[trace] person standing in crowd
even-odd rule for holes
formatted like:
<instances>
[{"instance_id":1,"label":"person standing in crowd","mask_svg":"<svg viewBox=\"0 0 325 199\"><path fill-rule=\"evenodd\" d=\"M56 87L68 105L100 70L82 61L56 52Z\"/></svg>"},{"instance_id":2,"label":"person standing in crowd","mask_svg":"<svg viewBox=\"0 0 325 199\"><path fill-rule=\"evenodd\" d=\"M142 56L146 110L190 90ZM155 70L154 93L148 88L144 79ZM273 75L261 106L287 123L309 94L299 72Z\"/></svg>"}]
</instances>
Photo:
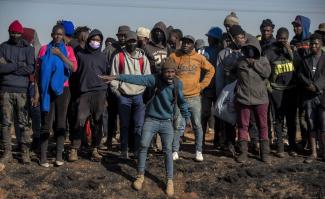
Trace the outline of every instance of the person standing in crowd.
<instances>
[{"instance_id":1,"label":"person standing in crowd","mask_svg":"<svg viewBox=\"0 0 325 199\"><path fill-rule=\"evenodd\" d=\"M262 50L262 52L270 46L272 45L272 43L276 41L276 40L273 35L273 33L275 25L273 23L270 19L266 19L264 20L263 20L260 26L260 31L262 36L261 37L260 43Z\"/></svg>"},{"instance_id":2,"label":"person standing in crowd","mask_svg":"<svg viewBox=\"0 0 325 199\"><path fill-rule=\"evenodd\" d=\"M29 84L29 77L34 71L34 66L35 52L33 47L25 40L22 37L24 30L22 25L17 19L10 24L8 29L9 35L9 40L0 44L0 88L1 128L4 152L0 160L0 170L3 170L7 164L13 160L11 142L11 134L10 130L14 125L14 118L17 119L17 126L21 134L21 157L22 163L27 164L31 162L29 153L30 137L31 133L28 121L27 98L27 92Z\"/></svg>"},{"instance_id":3,"label":"person standing in crowd","mask_svg":"<svg viewBox=\"0 0 325 199\"><path fill-rule=\"evenodd\" d=\"M223 88L227 85L237 80L237 75L234 69L238 60L242 55L241 49L245 44L247 40L245 36L245 31L238 25L234 25L229 29L229 33L233 39L232 43L227 47L219 52L216 63L215 90L216 88L216 98L218 98L221 93ZM236 129L235 126L227 122L223 121L218 118L215 118L215 129L214 146L215 148L220 147L224 144L226 145L228 151L232 153L234 157L235 153Z\"/></svg>"},{"instance_id":4,"label":"person standing in crowd","mask_svg":"<svg viewBox=\"0 0 325 199\"><path fill-rule=\"evenodd\" d=\"M77 120L75 126L74 134L72 136L72 144L69 156L69 161L74 161L78 160L77 150L80 148L81 142L81 137L84 132L85 125L88 118L91 120L92 139L91 144L91 160L96 161L100 161L102 157L98 152L98 148L101 142L102 134L102 115L106 107L105 106L107 86L97 75L107 75L109 70L108 65L107 58L104 53L101 52L101 48L103 43L103 36L100 30L95 29L90 32L87 41L86 46L84 51L80 51L77 55L78 65L77 76L78 74L78 86L80 95L79 98L77 114Z\"/></svg>"},{"instance_id":5,"label":"person standing in crowd","mask_svg":"<svg viewBox=\"0 0 325 199\"><path fill-rule=\"evenodd\" d=\"M105 41L105 48L109 48L108 47L113 45L116 41L117 40L111 37L107 37Z\"/></svg>"},{"instance_id":6,"label":"person standing in crowd","mask_svg":"<svg viewBox=\"0 0 325 199\"><path fill-rule=\"evenodd\" d=\"M108 87L107 95L107 99L106 100L108 104L107 109L108 118L107 121L108 121L107 126L107 139L106 143L108 148L112 148L113 138L115 138L116 134L118 130L117 124L118 108L118 100L115 94L112 92L110 87ZM125 25L122 25L118 27L118 31L116 35L118 40L118 41L109 46L104 49L103 53L107 56L107 60L109 65L109 69L108 73L110 74L111 72L111 68L113 57L124 49L126 44L126 35L129 30L130 32L130 27Z\"/></svg>"},{"instance_id":7,"label":"person standing in crowd","mask_svg":"<svg viewBox=\"0 0 325 199\"><path fill-rule=\"evenodd\" d=\"M236 105L238 113L238 134L240 153L236 160L240 163L245 163L247 159L248 147L247 143L249 135L248 131L250 120L250 112L254 112L258 128L261 148L260 149L261 160L266 163L270 163L271 161L269 156L270 148L268 134L268 126L267 122L268 104L269 100L267 91L266 82L270 75L271 71L270 65L266 57L261 56L261 48L257 39L253 40L249 40L242 48L243 56L239 58L235 68L237 75L237 83L235 95L236 95Z\"/></svg>"},{"instance_id":8,"label":"person standing in crowd","mask_svg":"<svg viewBox=\"0 0 325 199\"><path fill-rule=\"evenodd\" d=\"M319 27L318 30L315 31L315 34L317 34L321 36L322 40L322 51L325 52L325 23L321 23L320 25L319 23Z\"/></svg>"},{"instance_id":9,"label":"person standing in crowd","mask_svg":"<svg viewBox=\"0 0 325 199\"><path fill-rule=\"evenodd\" d=\"M304 16L298 15L292 23L295 35L291 41L290 44L292 47L294 51L297 58L302 58L308 54L309 54L309 42L310 32L309 32L311 20L310 19ZM301 90L298 90L298 113L300 130L302 139L300 144L298 145L300 146L304 149L308 148L309 143L308 145L307 125L307 121L305 117L305 110L303 107L303 100L302 100L304 93L301 92Z\"/></svg>"},{"instance_id":10,"label":"person standing in crowd","mask_svg":"<svg viewBox=\"0 0 325 199\"><path fill-rule=\"evenodd\" d=\"M77 61L74 53L72 47L68 46L64 43L63 38L65 33L63 25L55 25L52 30L51 37L52 35L52 40L49 44L42 46L38 55L38 58L36 74L36 82L39 88L41 100L41 150L40 165L44 167L48 167L50 166L47 160L48 143L54 120L55 122L53 129L56 140L56 159L55 163L58 167L64 164L62 156L64 149L64 143L66 132L66 120L67 112L70 96L69 84L68 80L71 73L77 71Z\"/></svg>"},{"instance_id":11,"label":"person standing in crowd","mask_svg":"<svg viewBox=\"0 0 325 199\"><path fill-rule=\"evenodd\" d=\"M203 133L201 123L201 98L200 94L202 90L206 88L210 83L213 76L215 72L214 68L205 57L195 52L194 45L195 40L193 36L188 35L181 38L182 44L182 48L169 56L175 62L177 66L176 75L183 83L183 90L184 96L189 108L191 115L191 121L193 125L193 129L195 134L195 146L196 154L195 159L198 161L203 161L202 148L203 137ZM174 160L178 159L178 154L180 143L180 134L183 133L178 131L182 125L182 117L179 112L179 109L177 109L176 114L176 130L173 142L173 158ZM203 78L200 77L201 72L206 72Z\"/></svg>"},{"instance_id":12,"label":"person standing in crowd","mask_svg":"<svg viewBox=\"0 0 325 199\"><path fill-rule=\"evenodd\" d=\"M85 49L86 43L90 30L90 28L86 26L79 26L81 27L77 27L74 33L74 37L76 40L76 47L75 45L74 50L75 54L76 54L80 51L84 49Z\"/></svg>"},{"instance_id":13,"label":"person standing in crowd","mask_svg":"<svg viewBox=\"0 0 325 199\"><path fill-rule=\"evenodd\" d=\"M191 127L190 113L189 113L187 104L184 98L182 90L183 86L182 81L175 77L176 71L176 64L171 59L167 58L162 67L162 73L158 75L123 75L107 77L102 77L107 81L111 81L115 79L122 82L125 82L148 87L152 89L157 89L147 106L146 111L146 115L140 142L138 169L137 167L138 173L136 179L133 183L133 187L137 190L141 190L144 182L145 167L148 149L155 134L159 133L163 144L163 150L165 154L165 164L167 183L166 192L169 197L174 196L173 175L172 145L174 134L173 127L175 107L178 106L182 115L185 119L188 127Z\"/></svg>"},{"instance_id":14,"label":"person standing in crowd","mask_svg":"<svg viewBox=\"0 0 325 199\"><path fill-rule=\"evenodd\" d=\"M183 34L181 30L179 29L172 29L169 33L169 35L167 43L168 55L169 55L177 50L181 48L181 41L180 41L183 36Z\"/></svg>"},{"instance_id":15,"label":"person standing in crowd","mask_svg":"<svg viewBox=\"0 0 325 199\"><path fill-rule=\"evenodd\" d=\"M145 87L143 86L135 85L124 82L113 81L111 84L112 91L115 93L118 99L118 106L120 122L120 128L121 152L121 156L126 159L129 157L128 152L129 128L130 123L134 124L133 125L132 135L134 144L134 150L135 157L137 154L138 146L141 135L142 128L144 120L145 110L145 106L143 102L143 94ZM137 36L135 32L129 31L126 35L126 44L124 49L120 52L114 56L112 63L112 68L111 75L115 76L116 75L124 74L131 75L145 75L150 74L150 64L147 58L144 53L141 49L137 48Z\"/></svg>"},{"instance_id":16,"label":"person standing in crowd","mask_svg":"<svg viewBox=\"0 0 325 199\"><path fill-rule=\"evenodd\" d=\"M321 48L322 44L322 40L320 36L316 34L310 36L309 49L310 47L310 54L307 56L297 61L298 67L298 79L300 87L303 89L304 94L302 99L303 103L303 107L305 110L308 129L308 134L311 150L311 155L305 159L304 163L311 163L317 159L317 149L316 142L317 132L319 132L320 140L323 146L323 151L321 152L323 156L323 160L325 160L325 105L325 96L324 92L325 86L325 55Z\"/></svg>"},{"instance_id":17,"label":"person standing in crowd","mask_svg":"<svg viewBox=\"0 0 325 199\"><path fill-rule=\"evenodd\" d=\"M156 23L151 31L150 36L150 42L146 45L145 50L146 55L149 60L151 68L151 71L153 74L160 73L160 69L162 61L167 58L167 35L168 37L166 26L163 22L159 21L161 22Z\"/></svg>"},{"instance_id":18,"label":"person standing in crowd","mask_svg":"<svg viewBox=\"0 0 325 199\"><path fill-rule=\"evenodd\" d=\"M70 46L72 46L73 50L78 44L78 42L73 38L75 30L75 27L72 21L64 20L60 21L59 20L57 24L59 24L63 26L64 28L65 33L64 38L63 37L65 43Z\"/></svg>"},{"instance_id":19,"label":"person standing in crowd","mask_svg":"<svg viewBox=\"0 0 325 199\"><path fill-rule=\"evenodd\" d=\"M277 31L276 38L276 42L274 42L264 51L264 55L268 58L271 66L271 74L269 80L270 105L274 113L273 124L275 132L276 138L277 151L276 155L281 158L285 157L284 156L283 131L284 122L285 120L288 131L287 133L289 138L289 154L292 156L297 156L296 149L296 114L297 110L296 81L295 67L293 61L293 52L290 45L288 41L289 36L289 32L286 28L282 27Z\"/></svg>"},{"instance_id":20,"label":"person standing in crowd","mask_svg":"<svg viewBox=\"0 0 325 199\"><path fill-rule=\"evenodd\" d=\"M195 51L199 54L203 55L204 57L205 55L205 43L203 39L197 39L194 44Z\"/></svg>"},{"instance_id":21,"label":"person standing in crowd","mask_svg":"<svg viewBox=\"0 0 325 199\"><path fill-rule=\"evenodd\" d=\"M239 19L236 14L235 12L231 12L229 15L228 14L224 20L224 26L227 32L223 33L222 38L223 48L225 48L232 44L232 40L233 40L229 34L229 29L234 25L239 25Z\"/></svg>"},{"instance_id":22,"label":"person standing in crowd","mask_svg":"<svg viewBox=\"0 0 325 199\"><path fill-rule=\"evenodd\" d=\"M216 96L215 79L216 73L215 73L208 87L204 89L201 93L202 111L201 121L203 133L203 147L205 144L205 135L207 131L207 127L214 128L214 121L212 125L209 121L211 117L211 110L216 100ZM214 66L215 70L216 70L217 57L219 53L222 49L222 45L221 41L222 35L222 30L218 27L211 27L207 34L205 35L208 37L208 41L209 45L205 50L205 54L209 62ZM201 75L203 78L205 73L204 72Z\"/></svg>"},{"instance_id":23,"label":"person standing in crowd","mask_svg":"<svg viewBox=\"0 0 325 199\"><path fill-rule=\"evenodd\" d=\"M138 48L140 48L144 50L146 45L148 44L150 36L150 30L144 27L139 27L136 32L137 34Z\"/></svg>"}]
</instances>

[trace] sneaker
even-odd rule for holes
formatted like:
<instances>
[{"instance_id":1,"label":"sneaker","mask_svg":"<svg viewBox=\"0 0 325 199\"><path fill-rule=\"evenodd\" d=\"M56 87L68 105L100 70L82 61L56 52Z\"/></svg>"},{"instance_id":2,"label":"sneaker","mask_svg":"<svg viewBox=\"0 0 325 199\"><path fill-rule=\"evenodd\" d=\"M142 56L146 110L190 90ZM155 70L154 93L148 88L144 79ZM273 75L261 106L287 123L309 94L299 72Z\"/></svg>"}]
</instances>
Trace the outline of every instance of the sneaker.
<instances>
[{"instance_id":1,"label":"sneaker","mask_svg":"<svg viewBox=\"0 0 325 199\"><path fill-rule=\"evenodd\" d=\"M62 161L56 160L55 163L56 166L60 166L64 165L64 161Z\"/></svg>"},{"instance_id":2,"label":"sneaker","mask_svg":"<svg viewBox=\"0 0 325 199\"><path fill-rule=\"evenodd\" d=\"M49 166L51 165L47 162L43 163L40 163L40 166L47 168L51 167Z\"/></svg>"},{"instance_id":3,"label":"sneaker","mask_svg":"<svg viewBox=\"0 0 325 199\"><path fill-rule=\"evenodd\" d=\"M172 155L174 161L179 159L178 152L173 152Z\"/></svg>"},{"instance_id":4,"label":"sneaker","mask_svg":"<svg viewBox=\"0 0 325 199\"><path fill-rule=\"evenodd\" d=\"M144 179L144 175L137 175L136 179L133 183L133 188L137 190L141 190L143 185Z\"/></svg>"},{"instance_id":5,"label":"sneaker","mask_svg":"<svg viewBox=\"0 0 325 199\"><path fill-rule=\"evenodd\" d=\"M91 156L91 160L96 162L100 162L102 158L102 155L100 155L97 148L93 148L92 151Z\"/></svg>"},{"instance_id":6,"label":"sneaker","mask_svg":"<svg viewBox=\"0 0 325 199\"><path fill-rule=\"evenodd\" d=\"M196 151L196 158L195 156L196 161L202 162L203 161L203 157L202 152L198 151Z\"/></svg>"},{"instance_id":7,"label":"sneaker","mask_svg":"<svg viewBox=\"0 0 325 199\"><path fill-rule=\"evenodd\" d=\"M166 189L166 193L168 197L172 197L174 195L174 191L173 180L169 179L167 181Z\"/></svg>"}]
</instances>

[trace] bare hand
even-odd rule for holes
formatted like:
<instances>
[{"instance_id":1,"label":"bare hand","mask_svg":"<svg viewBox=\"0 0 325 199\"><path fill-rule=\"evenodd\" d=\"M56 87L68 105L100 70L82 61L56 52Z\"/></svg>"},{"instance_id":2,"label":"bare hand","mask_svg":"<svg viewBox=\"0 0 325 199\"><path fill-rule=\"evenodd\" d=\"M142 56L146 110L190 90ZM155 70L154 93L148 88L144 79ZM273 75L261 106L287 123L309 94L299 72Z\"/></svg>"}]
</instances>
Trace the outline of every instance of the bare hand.
<instances>
[{"instance_id":1,"label":"bare hand","mask_svg":"<svg viewBox=\"0 0 325 199\"><path fill-rule=\"evenodd\" d=\"M0 64L7 64L7 62L2 56L0 59Z\"/></svg>"},{"instance_id":2,"label":"bare hand","mask_svg":"<svg viewBox=\"0 0 325 199\"><path fill-rule=\"evenodd\" d=\"M317 89L315 85L314 84L310 84L307 88L309 91L313 92L317 92Z\"/></svg>"},{"instance_id":3,"label":"bare hand","mask_svg":"<svg viewBox=\"0 0 325 199\"><path fill-rule=\"evenodd\" d=\"M285 42L283 42L284 47L289 51L292 51L290 43L287 41Z\"/></svg>"},{"instance_id":4,"label":"bare hand","mask_svg":"<svg viewBox=\"0 0 325 199\"><path fill-rule=\"evenodd\" d=\"M37 96L35 96L31 98L31 103L32 107L36 107L39 106L40 102L39 104L39 97Z\"/></svg>"},{"instance_id":5,"label":"bare hand","mask_svg":"<svg viewBox=\"0 0 325 199\"><path fill-rule=\"evenodd\" d=\"M102 75L98 75L99 78L105 81L105 83L110 83L114 80L116 80L116 76Z\"/></svg>"},{"instance_id":6,"label":"bare hand","mask_svg":"<svg viewBox=\"0 0 325 199\"><path fill-rule=\"evenodd\" d=\"M52 47L51 50L52 54L59 56L62 54L62 53L59 48L55 47Z\"/></svg>"},{"instance_id":7,"label":"bare hand","mask_svg":"<svg viewBox=\"0 0 325 199\"><path fill-rule=\"evenodd\" d=\"M246 58L246 60L250 66L253 66L255 62L255 59L251 58Z\"/></svg>"}]
</instances>

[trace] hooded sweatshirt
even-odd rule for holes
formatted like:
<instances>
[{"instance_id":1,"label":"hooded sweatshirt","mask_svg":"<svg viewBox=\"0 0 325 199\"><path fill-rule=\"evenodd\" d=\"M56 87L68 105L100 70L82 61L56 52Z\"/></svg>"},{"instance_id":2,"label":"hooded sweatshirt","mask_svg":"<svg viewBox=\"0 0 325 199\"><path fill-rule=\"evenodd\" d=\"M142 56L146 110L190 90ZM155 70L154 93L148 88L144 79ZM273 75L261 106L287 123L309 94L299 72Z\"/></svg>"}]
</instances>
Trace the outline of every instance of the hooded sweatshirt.
<instances>
[{"instance_id":1,"label":"hooded sweatshirt","mask_svg":"<svg viewBox=\"0 0 325 199\"><path fill-rule=\"evenodd\" d=\"M176 52L171 54L170 57L176 64L177 68L176 74L178 78L182 80L183 84L183 89L184 97L187 98L192 97L199 96L201 91L209 85L215 73L214 67L204 56L199 54L194 50L189 54L184 54L181 50L177 50ZM205 76L200 82L200 74L205 70Z\"/></svg>"},{"instance_id":2,"label":"hooded sweatshirt","mask_svg":"<svg viewBox=\"0 0 325 199\"><path fill-rule=\"evenodd\" d=\"M5 42L0 45L0 59L5 61L0 62L0 92L25 93L29 85L29 75L34 72L34 67L35 53L34 48L30 46L28 42L22 39L16 44L14 44L9 40Z\"/></svg>"},{"instance_id":3,"label":"hooded sweatshirt","mask_svg":"<svg viewBox=\"0 0 325 199\"><path fill-rule=\"evenodd\" d=\"M151 31L150 38L150 42L144 47L145 53L149 60L151 68L151 72L154 73L159 73L161 69L161 63L166 57L167 59L167 35L168 37L166 25L162 22L158 22L158 23L154 25L153 29ZM152 34L155 29L159 29L163 32L165 36L165 40L163 43L163 45L159 45L153 42L152 38Z\"/></svg>"},{"instance_id":4,"label":"hooded sweatshirt","mask_svg":"<svg viewBox=\"0 0 325 199\"><path fill-rule=\"evenodd\" d=\"M299 20L302 27L302 34L298 36L299 35L295 35L291 41L290 44L296 46L298 48L302 47L306 45L306 41L309 39L310 35L310 26L311 22L310 19L304 16L298 15L296 20L295 21ZM308 42L307 45L306 47L308 47Z\"/></svg>"},{"instance_id":5,"label":"hooded sweatshirt","mask_svg":"<svg viewBox=\"0 0 325 199\"><path fill-rule=\"evenodd\" d=\"M111 75L120 75L120 72L123 74L132 75L146 75L151 74L150 69L150 64L147 58L144 54L144 53L141 49L137 49L134 56L132 56L124 49L123 48L122 53L124 53L124 71L120 71L120 60L119 62L120 55L119 53L114 56L112 63L112 68ZM132 84L124 82L112 81L111 83L111 87L114 93L121 93L127 95L137 95L143 93L145 89L145 86ZM142 59L143 61L143 66L141 71L141 69L139 60Z\"/></svg>"},{"instance_id":6,"label":"hooded sweatshirt","mask_svg":"<svg viewBox=\"0 0 325 199\"><path fill-rule=\"evenodd\" d=\"M97 75L108 75L108 63L105 54L101 52L101 48L103 43L103 35L99 30L95 29L89 34L87 41L85 50L79 52L77 55L78 64L79 64L77 72L78 80L78 87L81 94L88 92L99 91L104 91L107 89L107 85ZM92 49L89 45L90 39L96 35L100 36L102 41L100 46L97 50Z\"/></svg>"},{"instance_id":7,"label":"hooded sweatshirt","mask_svg":"<svg viewBox=\"0 0 325 199\"><path fill-rule=\"evenodd\" d=\"M266 57L262 56L258 59L256 59L254 64L251 67L246 60L245 56L243 56L238 59L237 66L237 74L238 78L237 82L236 99L239 103L246 105L259 105L269 103L267 89L266 83L267 85L267 80L271 74L271 70L270 65ZM244 45L246 46L250 45L256 48L260 56L261 54L261 48L259 43L257 39L251 39Z\"/></svg>"}]
</instances>

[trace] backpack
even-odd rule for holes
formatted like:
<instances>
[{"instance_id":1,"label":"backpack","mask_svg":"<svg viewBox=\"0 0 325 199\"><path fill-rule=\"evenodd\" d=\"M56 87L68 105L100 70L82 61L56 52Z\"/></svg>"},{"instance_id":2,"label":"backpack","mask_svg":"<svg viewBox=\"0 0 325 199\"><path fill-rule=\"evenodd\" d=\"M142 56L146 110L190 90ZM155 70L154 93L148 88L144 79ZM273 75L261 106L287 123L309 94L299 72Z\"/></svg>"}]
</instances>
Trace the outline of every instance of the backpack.
<instances>
[{"instance_id":1,"label":"backpack","mask_svg":"<svg viewBox=\"0 0 325 199\"><path fill-rule=\"evenodd\" d=\"M122 51L118 53L119 55L119 74L123 74L125 69L125 55L123 51ZM143 69L144 63L143 57L140 57L138 61L139 61L140 68L141 74L145 74L144 73Z\"/></svg>"}]
</instances>

